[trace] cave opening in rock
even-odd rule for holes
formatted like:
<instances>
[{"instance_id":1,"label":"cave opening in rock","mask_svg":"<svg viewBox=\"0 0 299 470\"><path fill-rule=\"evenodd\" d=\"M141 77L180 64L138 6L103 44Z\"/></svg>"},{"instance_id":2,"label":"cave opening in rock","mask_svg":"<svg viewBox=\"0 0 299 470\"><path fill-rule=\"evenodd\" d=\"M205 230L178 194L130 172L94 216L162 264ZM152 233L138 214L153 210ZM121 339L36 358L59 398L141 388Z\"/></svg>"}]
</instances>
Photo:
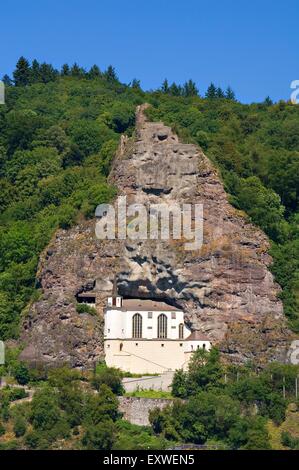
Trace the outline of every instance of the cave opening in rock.
<instances>
[{"instance_id":1,"label":"cave opening in rock","mask_svg":"<svg viewBox=\"0 0 299 470\"><path fill-rule=\"evenodd\" d=\"M81 287L75 295L75 297L78 303L83 303L93 305L95 305L96 301L96 293L94 290L96 283L96 281L90 281L85 285Z\"/></svg>"}]
</instances>

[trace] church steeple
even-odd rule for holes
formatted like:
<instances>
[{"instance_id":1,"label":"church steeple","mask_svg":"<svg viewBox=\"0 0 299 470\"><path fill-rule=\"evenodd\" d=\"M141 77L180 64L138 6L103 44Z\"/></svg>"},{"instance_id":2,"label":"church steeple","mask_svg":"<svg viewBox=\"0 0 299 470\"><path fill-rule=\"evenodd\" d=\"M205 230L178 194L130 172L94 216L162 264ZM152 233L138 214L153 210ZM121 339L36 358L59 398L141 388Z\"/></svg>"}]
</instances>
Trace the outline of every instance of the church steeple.
<instances>
[{"instance_id":1,"label":"church steeple","mask_svg":"<svg viewBox=\"0 0 299 470\"><path fill-rule=\"evenodd\" d=\"M118 294L117 289L117 278L115 274L113 282L113 286L112 297L115 298L116 298Z\"/></svg>"},{"instance_id":2,"label":"church steeple","mask_svg":"<svg viewBox=\"0 0 299 470\"><path fill-rule=\"evenodd\" d=\"M122 296L118 295L117 282L117 277L115 274L113 281L112 297L108 297L108 305L110 306L114 306L118 308L122 307Z\"/></svg>"}]
</instances>

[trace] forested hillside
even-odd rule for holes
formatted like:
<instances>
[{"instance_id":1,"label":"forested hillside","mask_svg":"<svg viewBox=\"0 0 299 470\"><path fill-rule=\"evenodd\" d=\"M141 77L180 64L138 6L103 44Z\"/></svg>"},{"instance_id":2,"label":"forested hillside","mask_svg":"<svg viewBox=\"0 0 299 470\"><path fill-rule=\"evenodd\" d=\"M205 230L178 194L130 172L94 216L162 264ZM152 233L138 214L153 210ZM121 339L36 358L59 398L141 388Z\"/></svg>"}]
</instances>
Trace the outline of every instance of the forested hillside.
<instances>
[{"instance_id":1,"label":"forested hillside","mask_svg":"<svg viewBox=\"0 0 299 470\"><path fill-rule=\"evenodd\" d=\"M46 245L57 227L67 228L83 217L92 217L97 203L109 201L117 191L105 181L122 132L133 133L135 105L148 101L153 107L148 111L152 119L160 119L173 127L183 140L197 143L219 168L232 203L247 213L250 218L266 232L273 242L272 253L274 260L272 270L283 289L282 298L292 328L299 332L299 281L298 270L299 248L298 217L299 157L299 107L283 101L273 105L269 98L264 103L248 105L239 104L230 88L225 92L211 85L204 98L200 97L192 80L181 87L175 84L170 85L165 81L160 90L144 93L137 79L127 86L120 83L112 66L102 73L96 65L88 73L77 65L71 67L64 65L59 73L50 64L29 63L23 58L18 62L14 75L14 84L6 75L6 104L0 107L0 176L1 180L0 203L0 338L5 339L18 336L19 319L29 301L39 295L35 280L39 254Z\"/></svg>"}]
</instances>

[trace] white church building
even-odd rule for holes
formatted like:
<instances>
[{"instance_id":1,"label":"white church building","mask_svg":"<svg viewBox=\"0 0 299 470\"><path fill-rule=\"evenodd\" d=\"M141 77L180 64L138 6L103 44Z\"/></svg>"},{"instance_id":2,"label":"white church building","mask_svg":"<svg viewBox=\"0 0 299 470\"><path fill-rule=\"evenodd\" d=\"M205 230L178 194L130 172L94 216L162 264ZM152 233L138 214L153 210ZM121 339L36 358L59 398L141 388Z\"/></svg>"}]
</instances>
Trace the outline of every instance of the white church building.
<instances>
[{"instance_id":1,"label":"white church building","mask_svg":"<svg viewBox=\"0 0 299 470\"><path fill-rule=\"evenodd\" d=\"M124 299L116 293L109 298L104 313L104 338L105 358L107 366L119 368L124 371L135 373L147 374L161 373L182 368L186 369L192 353L199 348L210 350L211 344L207 337L198 331L191 331L184 322L184 315L183 311L159 301L140 299Z\"/></svg>"}]
</instances>

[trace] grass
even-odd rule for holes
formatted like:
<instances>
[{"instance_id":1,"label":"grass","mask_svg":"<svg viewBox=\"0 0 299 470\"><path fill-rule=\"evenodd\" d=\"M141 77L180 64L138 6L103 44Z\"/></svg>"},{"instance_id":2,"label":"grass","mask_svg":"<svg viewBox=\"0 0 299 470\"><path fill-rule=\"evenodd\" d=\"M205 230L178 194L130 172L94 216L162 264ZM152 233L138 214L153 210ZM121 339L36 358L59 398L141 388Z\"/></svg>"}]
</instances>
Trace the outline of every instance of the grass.
<instances>
[{"instance_id":1,"label":"grass","mask_svg":"<svg viewBox=\"0 0 299 470\"><path fill-rule=\"evenodd\" d=\"M174 399L174 398L171 393L166 391L149 389L145 390L140 389L133 392L128 392L124 395L130 397L146 398L159 399L159 398L166 399Z\"/></svg>"},{"instance_id":2,"label":"grass","mask_svg":"<svg viewBox=\"0 0 299 470\"><path fill-rule=\"evenodd\" d=\"M279 426L276 425L271 421L268 422L267 427L270 439L270 442L272 449L279 450L287 450L288 448L284 446L281 441L281 437L283 432L289 433L291 437L295 438L299 438L299 411L295 403L291 403L288 407L285 421Z\"/></svg>"}]
</instances>

